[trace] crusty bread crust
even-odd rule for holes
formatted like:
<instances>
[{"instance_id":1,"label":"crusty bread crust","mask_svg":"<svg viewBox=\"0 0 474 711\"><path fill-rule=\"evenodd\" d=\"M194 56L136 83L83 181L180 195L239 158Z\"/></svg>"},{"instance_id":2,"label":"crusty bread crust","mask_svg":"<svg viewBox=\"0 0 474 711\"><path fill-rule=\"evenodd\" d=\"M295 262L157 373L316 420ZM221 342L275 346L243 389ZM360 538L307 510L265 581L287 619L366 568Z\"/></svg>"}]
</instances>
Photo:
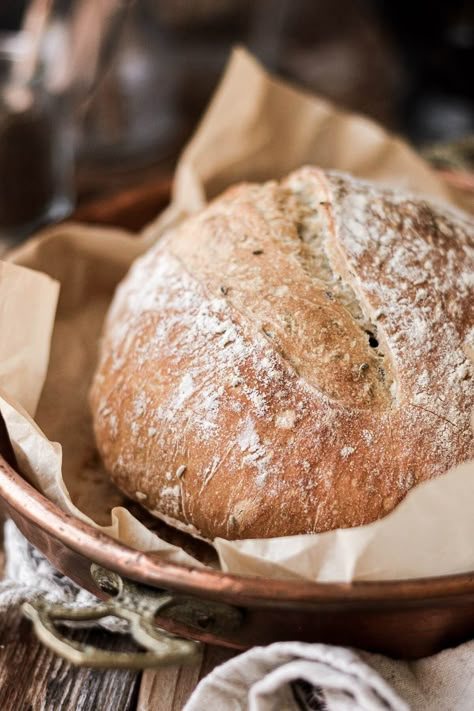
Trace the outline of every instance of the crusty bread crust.
<instances>
[{"instance_id":1,"label":"crusty bread crust","mask_svg":"<svg viewBox=\"0 0 474 711\"><path fill-rule=\"evenodd\" d=\"M470 416L474 401L474 227L464 215L336 173L326 173L308 166L277 182L238 185L168 235L134 264L117 291L106 322L100 362L90 395L97 443L106 466L117 485L151 511L177 521L206 539L264 537L316 532L368 523L390 512L413 485L445 472L449 467L474 455Z\"/></svg>"}]
</instances>

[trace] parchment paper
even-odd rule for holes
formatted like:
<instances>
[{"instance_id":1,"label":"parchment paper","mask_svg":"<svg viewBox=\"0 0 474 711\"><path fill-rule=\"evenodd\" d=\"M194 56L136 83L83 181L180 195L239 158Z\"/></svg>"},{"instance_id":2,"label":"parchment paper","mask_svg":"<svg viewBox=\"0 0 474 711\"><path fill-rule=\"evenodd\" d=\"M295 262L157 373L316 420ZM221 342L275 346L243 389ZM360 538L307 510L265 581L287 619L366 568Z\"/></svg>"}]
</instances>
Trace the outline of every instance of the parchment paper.
<instances>
[{"instance_id":1,"label":"parchment paper","mask_svg":"<svg viewBox=\"0 0 474 711\"><path fill-rule=\"evenodd\" d=\"M0 261L0 383L6 395L14 397L23 408L32 415L35 413L48 366L50 344L59 289L59 283L44 274Z\"/></svg>"},{"instance_id":2,"label":"parchment paper","mask_svg":"<svg viewBox=\"0 0 474 711\"><path fill-rule=\"evenodd\" d=\"M168 225L197 210L227 187L242 180L257 181L278 178L305 164L313 164L326 169L338 169L360 177L458 204L462 208L464 200L452 191L420 157L402 140L385 132L383 128L367 118L342 111L324 99L313 96L269 75L254 58L243 49L235 49L227 70L195 134L183 152L177 167L173 189L173 199L171 207L144 231L146 240L152 243Z\"/></svg>"},{"instance_id":3,"label":"parchment paper","mask_svg":"<svg viewBox=\"0 0 474 711\"><path fill-rule=\"evenodd\" d=\"M43 379L55 304L37 298L38 288L24 284L27 301L18 299L18 307L3 308L5 297L0 273L0 332L15 328L26 307L27 322L45 324L33 330L16 373L3 362L9 351L0 346L0 406L22 473L59 506L138 550L152 551L165 559L192 565L216 565L215 550L223 570L250 575L332 581L396 579L474 570L474 520L471 503L474 499L474 462L467 463L442 477L417 487L387 518L368 526L322 534L255 541L214 541L215 549L167 527L130 502L111 484L100 463L94 446L87 395L95 364L102 321L117 282L122 278L132 260L170 224L202 206L204 201L237 180L276 177L304 163L314 163L415 190L445 201L452 197L438 176L406 145L366 119L342 113L324 101L298 91L268 76L247 53L237 50L203 120L178 165L172 206L137 238L120 231L67 224L46 231L11 257L17 263L46 272L61 283L61 288L48 372L34 422L31 417ZM20 381L27 377L36 381L25 390Z\"/></svg>"}]
</instances>

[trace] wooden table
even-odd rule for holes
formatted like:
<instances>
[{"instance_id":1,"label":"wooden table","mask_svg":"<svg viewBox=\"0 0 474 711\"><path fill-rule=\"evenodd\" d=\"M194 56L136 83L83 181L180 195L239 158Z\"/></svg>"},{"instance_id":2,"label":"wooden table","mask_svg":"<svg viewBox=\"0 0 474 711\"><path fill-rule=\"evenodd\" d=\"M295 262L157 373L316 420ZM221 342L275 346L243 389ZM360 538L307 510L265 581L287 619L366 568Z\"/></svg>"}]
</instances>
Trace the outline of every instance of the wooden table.
<instances>
[{"instance_id":1,"label":"wooden table","mask_svg":"<svg viewBox=\"0 0 474 711\"><path fill-rule=\"evenodd\" d=\"M172 667L142 672L115 670L100 671L77 668L57 657L36 640L30 624L18 610L0 617L0 708L4 711L93 711L180 711L199 680L218 664L231 657L235 653L220 648L205 646L199 664L193 667ZM119 650L127 647L126 642L102 631L91 630L79 632L76 636L81 640Z\"/></svg>"}]
</instances>

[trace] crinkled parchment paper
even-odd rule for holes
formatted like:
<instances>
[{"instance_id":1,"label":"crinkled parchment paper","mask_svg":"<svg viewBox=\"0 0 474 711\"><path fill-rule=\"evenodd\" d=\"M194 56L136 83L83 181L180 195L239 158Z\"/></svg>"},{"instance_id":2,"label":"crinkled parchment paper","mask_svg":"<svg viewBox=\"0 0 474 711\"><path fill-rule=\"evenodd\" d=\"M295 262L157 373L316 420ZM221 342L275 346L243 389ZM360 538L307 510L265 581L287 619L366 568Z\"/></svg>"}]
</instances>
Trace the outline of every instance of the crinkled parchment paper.
<instances>
[{"instance_id":1,"label":"crinkled parchment paper","mask_svg":"<svg viewBox=\"0 0 474 711\"><path fill-rule=\"evenodd\" d=\"M46 273L61 285L54 332L50 338L56 303L56 283L46 276L4 265L0 269L0 406L22 473L59 506L136 549L152 551L165 559L192 565L214 564L215 553L210 547L168 527L125 499L104 473L94 445L87 396L94 369L102 321L115 287L134 258L159 237L165 227L197 209L232 182L277 177L306 162L348 171L363 177L406 188L449 202L454 198L442 181L408 146L367 119L343 113L325 101L299 91L269 76L246 52L237 49L196 134L184 152L177 168L172 206L138 237L116 230L65 224L44 232L10 257L14 262ZM393 513L372 525L315 535L231 542L217 539L214 543L221 567L231 572L272 577L332 581L401 579L474 570L474 520L471 503L474 499L474 462L470 462L412 491ZM43 383L48 351L51 346L50 362L36 414L34 409Z\"/></svg>"},{"instance_id":2,"label":"crinkled parchment paper","mask_svg":"<svg viewBox=\"0 0 474 711\"><path fill-rule=\"evenodd\" d=\"M49 360L50 344L59 289L59 283L44 274L0 261L0 385L6 397L11 396L29 413L34 415L40 396Z\"/></svg>"}]
</instances>

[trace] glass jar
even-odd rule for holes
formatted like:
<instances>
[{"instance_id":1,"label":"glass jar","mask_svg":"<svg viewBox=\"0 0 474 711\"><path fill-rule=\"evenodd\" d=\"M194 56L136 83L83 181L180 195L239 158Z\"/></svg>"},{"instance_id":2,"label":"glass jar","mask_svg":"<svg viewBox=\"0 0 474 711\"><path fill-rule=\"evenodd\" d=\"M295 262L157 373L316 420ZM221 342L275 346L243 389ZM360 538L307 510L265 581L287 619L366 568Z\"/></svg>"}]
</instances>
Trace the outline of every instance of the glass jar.
<instances>
[{"instance_id":1,"label":"glass jar","mask_svg":"<svg viewBox=\"0 0 474 711\"><path fill-rule=\"evenodd\" d=\"M43 224L63 218L71 211L74 200L73 178L74 140L66 97L50 94L43 80L41 66L35 67L33 72L28 67L31 49L27 35L20 32L0 35L0 237L13 239L30 233Z\"/></svg>"}]
</instances>

